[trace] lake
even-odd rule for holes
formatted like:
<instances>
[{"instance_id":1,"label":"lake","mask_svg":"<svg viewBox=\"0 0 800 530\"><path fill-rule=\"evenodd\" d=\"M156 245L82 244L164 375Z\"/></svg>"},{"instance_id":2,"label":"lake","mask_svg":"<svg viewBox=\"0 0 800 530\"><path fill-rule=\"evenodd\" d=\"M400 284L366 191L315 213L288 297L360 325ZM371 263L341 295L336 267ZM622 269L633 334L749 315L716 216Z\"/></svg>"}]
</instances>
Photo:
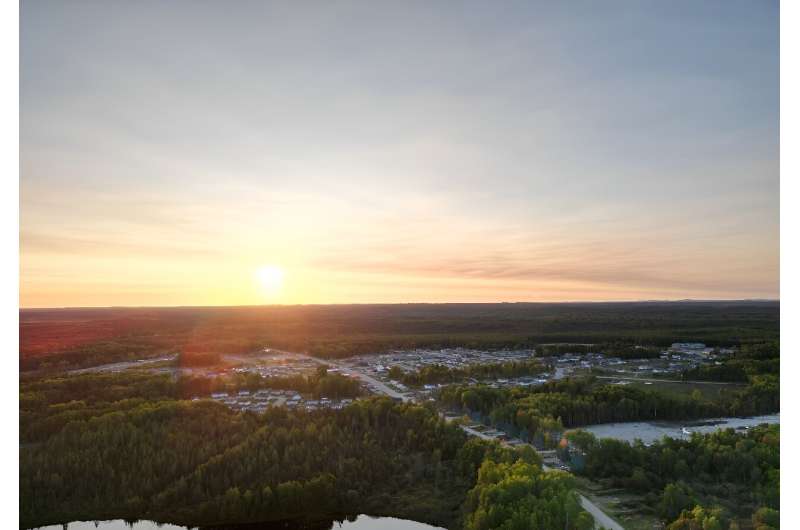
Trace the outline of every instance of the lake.
<instances>
[{"instance_id":1,"label":"lake","mask_svg":"<svg viewBox=\"0 0 800 530\"><path fill-rule=\"evenodd\" d=\"M322 521L309 526L288 521L255 525L241 525L242 529L248 529L262 528L266 530L278 529L285 530L303 529L328 530L445 530L438 527L414 521L387 517L373 517L365 515L359 515L354 520L334 521ZM109 521L81 521L71 522L66 525L67 530L187 530L187 527L169 524L161 524L150 521L137 521L131 525L123 520L111 520ZM63 530L65 525L49 525L38 530ZM237 526L226 526L225 529L235 530Z\"/></svg>"},{"instance_id":2,"label":"lake","mask_svg":"<svg viewBox=\"0 0 800 530\"><path fill-rule=\"evenodd\" d=\"M592 433L599 438L611 438L631 442L638 438L645 443L651 443L659 440L664 436L675 438L687 439L691 436L685 432L711 433L718 429L733 428L742 431L747 427L752 427L763 423L772 424L780 424L780 414L775 414L743 418L720 418L681 422L650 422L618 423L598 424L581 428Z\"/></svg>"}]
</instances>

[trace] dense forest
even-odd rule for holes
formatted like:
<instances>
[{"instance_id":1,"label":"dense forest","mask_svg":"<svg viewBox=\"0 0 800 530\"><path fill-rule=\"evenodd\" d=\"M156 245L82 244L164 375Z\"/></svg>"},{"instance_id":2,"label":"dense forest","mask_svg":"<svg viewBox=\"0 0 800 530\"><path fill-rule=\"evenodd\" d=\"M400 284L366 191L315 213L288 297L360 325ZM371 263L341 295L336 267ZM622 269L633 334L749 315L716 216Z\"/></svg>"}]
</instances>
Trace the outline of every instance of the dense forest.
<instances>
[{"instance_id":1,"label":"dense forest","mask_svg":"<svg viewBox=\"0 0 800 530\"><path fill-rule=\"evenodd\" d=\"M669 394L656 390L647 390L600 383L592 376L554 381L534 387L494 388L484 385L453 385L441 388L437 393L437 399L442 406L451 410L463 411L482 421L490 423L514 435L540 446L551 446L558 441L562 429L600 423L663 420L681 420L734 415L756 415L779 411L779 387L777 378L755 377L749 385L729 398L712 400L697 393L686 395Z\"/></svg>"},{"instance_id":2,"label":"dense forest","mask_svg":"<svg viewBox=\"0 0 800 530\"><path fill-rule=\"evenodd\" d=\"M22 370L63 369L179 352L191 354L245 353L269 346L329 357L345 357L360 353L373 353L395 348L440 347L511 348L556 347L555 343L597 344L604 343L663 346L676 342L700 341L710 345L735 345L778 339L780 302L731 302L649 302L627 303L408 304L384 305L187 308L124 308L40 310L20 310L20 364Z\"/></svg>"},{"instance_id":3,"label":"dense forest","mask_svg":"<svg viewBox=\"0 0 800 530\"><path fill-rule=\"evenodd\" d=\"M157 375L129 371L122 374L108 373L89 373L78 376L64 375L35 379L23 382L20 393L20 437L23 442L40 441L57 432L69 422L86 420L109 412L136 407L150 400L179 399L208 396L213 392L233 392L244 389L253 390L265 388L294 390L314 397L355 398L363 393L357 380L328 372L323 366L314 373L307 376L279 377L263 377L254 373L238 373L224 377L185 376L175 379L165 374Z\"/></svg>"},{"instance_id":4,"label":"dense forest","mask_svg":"<svg viewBox=\"0 0 800 530\"><path fill-rule=\"evenodd\" d=\"M539 457L530 449L514 450L466 436L458 427L445 423L433 409L381 399L360 400L340 411L325 410L310 412L271 407L265 414L238 413L210 400L181 401L181 383L165 377L126 373L109 375L82 375L21 383L20 505L22 526L28 527L83 519L142 518L192 525L230 524L297 518L310 521L361 513L404 517L457 529L469 520L470 528L478 528L486 510L477 493L494 474L484 473L480 484L478 470L490 465L518 467L517 461L541 475ZM585 517L574 511L574 504L554 504L551 495L566 499L572 486L565 478L529 477L538 484L535 493L526 494L525 508L509 506L503 515L491 515L516 520L522 515L544 521L565 521L565 528L584 528Z\"/></svg>"},{"instance_id":5,"label":"dense forest","mask_svg":"<svg viewBox=\"0 0 800 530\"><path fill-rule=\"evenodd\" d=\"M486 459L480 467L476 486L469 492L467 503L467 516L464 526L464 530L488 530L492 529L517 530L574 528L582 530L590 530L594 528L593 518L581 509L571 476L562 472L544 472L537 462L530 462L520 458L515 463L502 462Z\"/></svg>"},{"instance_id":6,"label":"dense forest","mask_svg":"<svg viewBox=\"0 0 800 530\"><path fill-rule=\"evenodd\" d=\"M650 495L659 515L666 521L681 521L669 527L674 529L693 528L691 521L700 521L698 528L726 528L731 515L753 517L766 516L779 508L779 451L780 427L776 425L762 425L739 434L730 428L705 435L694 433L689 440L665 438L648 446L638 442L632 444L612 439L597 439L590 433L583 431L567 433L566 437L573 449L564 451L574 457L575 469L581 474L612 486ZM725 510L704 509L694 510L697 505L709 505L724 506ZM711 521L702 527L704 519L716 519L721 526L714 526Z\"/></svg>"},{"instance_id":7,"label":"dense forest","mask_svg":"<svg viewBox=\"0 0 800 530\"><path fill-rule=\"evenodd\" d=\"M780 525L780 516L779 511L765 507L761 508L752 514L749 521L745 519L740 525L740 520L729 517L725 510L718 507L705 507L701 505L696 505L691 509L683 510L678 518L667 525L667 530L738 530L751 527L757 530L777 530Z\"/></svg>"}]
</instances>

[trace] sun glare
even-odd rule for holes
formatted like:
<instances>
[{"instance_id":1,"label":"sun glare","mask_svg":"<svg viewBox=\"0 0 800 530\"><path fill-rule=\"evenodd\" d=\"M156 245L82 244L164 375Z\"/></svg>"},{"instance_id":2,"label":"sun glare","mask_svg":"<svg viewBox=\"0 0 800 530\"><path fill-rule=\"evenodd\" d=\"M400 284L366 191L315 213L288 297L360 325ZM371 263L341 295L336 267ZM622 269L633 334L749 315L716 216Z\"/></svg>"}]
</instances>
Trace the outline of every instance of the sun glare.
<instances>
[{"instance_id":1,"label":"sun glare","mask_svg":"<svg viewBox=\"0 0 800 530\"><path fill-rule=\"evenodd\" d=\"M271 293L278 291L282 287L284 278L284 272L282 268L274 265L269 265L260 268L257 272L257 279L264 290Z\"/></svg>"}]
</instances>

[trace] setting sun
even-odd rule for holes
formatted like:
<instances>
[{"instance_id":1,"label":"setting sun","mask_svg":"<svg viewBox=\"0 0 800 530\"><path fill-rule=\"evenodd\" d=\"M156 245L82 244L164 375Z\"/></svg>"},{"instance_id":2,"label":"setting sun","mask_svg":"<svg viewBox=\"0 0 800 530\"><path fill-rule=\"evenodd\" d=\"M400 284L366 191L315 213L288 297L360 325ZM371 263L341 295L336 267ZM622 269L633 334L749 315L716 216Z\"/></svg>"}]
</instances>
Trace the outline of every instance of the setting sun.
<instances>
[{"instance_id":1,"label":"setting sun","mask_svg":"<svg viewBox=\"0 0 800 530\"><path fill-rule=\"evenodd\" d=\"M263 289L269 293L273 293L277 291L282 287L284 278L284 272L282 268L274 265L270 265L259 268L257 272L257 279Z\"/></svg>"}]
</instances>

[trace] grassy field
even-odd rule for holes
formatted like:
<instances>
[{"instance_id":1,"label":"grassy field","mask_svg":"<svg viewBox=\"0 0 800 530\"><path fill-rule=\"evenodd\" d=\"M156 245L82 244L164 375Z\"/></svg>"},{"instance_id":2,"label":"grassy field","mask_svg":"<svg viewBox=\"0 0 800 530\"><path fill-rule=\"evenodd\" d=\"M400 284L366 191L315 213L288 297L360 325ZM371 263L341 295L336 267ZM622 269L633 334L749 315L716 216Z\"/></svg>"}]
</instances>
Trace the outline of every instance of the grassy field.
<instances>
[{"instance_id":1,"label":"grassy field","mask_svg":"<svg viewBox=\"0 0 800 530\"><path fill-rule=\"evenodd\" d=\"M723 399L730 396L746 387L746 384L729 384L723 385L706 382L700 382L689 381L680 383L666 382L652 382L648 384L644 382L631 382L630 387L645 390L656 390L667 394L680 395L691 395L696 389L705 399Z\"/></svg>"}]
</instances>

